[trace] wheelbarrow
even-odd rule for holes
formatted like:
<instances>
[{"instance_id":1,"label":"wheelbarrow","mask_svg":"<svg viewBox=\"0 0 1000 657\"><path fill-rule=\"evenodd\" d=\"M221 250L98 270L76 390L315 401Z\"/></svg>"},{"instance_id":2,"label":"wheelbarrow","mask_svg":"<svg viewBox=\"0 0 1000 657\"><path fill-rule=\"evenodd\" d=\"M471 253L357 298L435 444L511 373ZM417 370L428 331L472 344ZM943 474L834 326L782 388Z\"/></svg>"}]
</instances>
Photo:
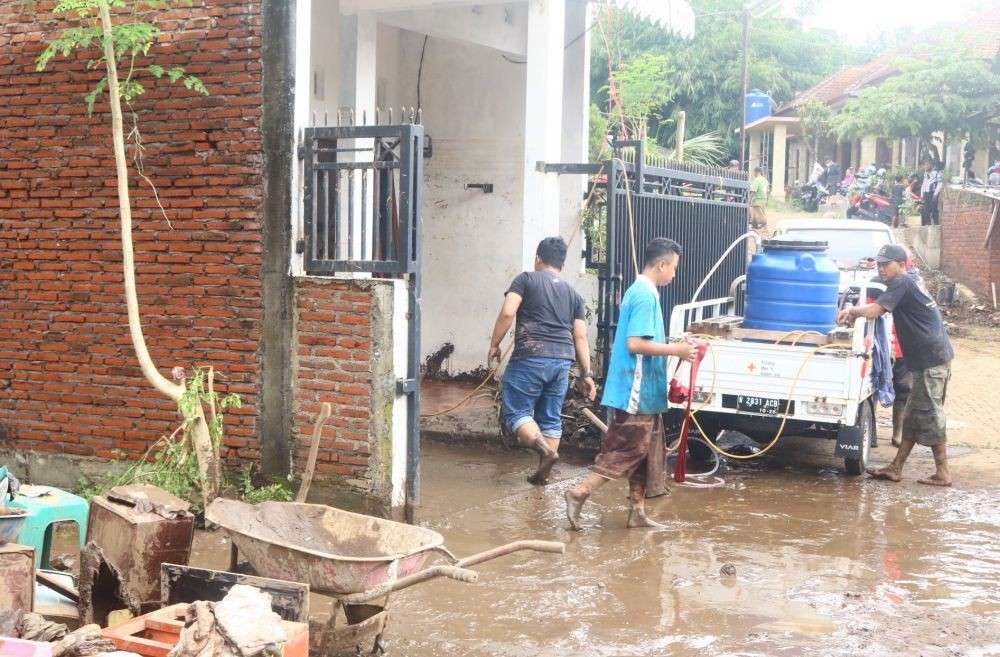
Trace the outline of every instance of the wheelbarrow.
<instances>
[{"instance_id":1,"label":"wheelbarrow","mask_svg":"<svg viewBox=\"0 0 1000 657\"><path fill-rule=\"evenodd\" d=\"M253 505L233 500L217 499L206 510L206 519L220 526L229 534L234 548L232 568L236 567L237 553L245 558L256 573L265 577L308 583L313 592L333 597L347 620L346 627L336 628L336 608L316 647L325 655L358 653L361 645L371 641L373 655L381 651L381 636L387 620L386 604L389 594L438 577L445 577L468 583L476 583L479 574L468 567L522 550L562 554L564 543L532 540L517 541L460 559L444 547L444 539L440 534L428 529L315 504L270 502ZM424 567L432 555L441 555L449 564Z\"/></svg>"}]
</instances>

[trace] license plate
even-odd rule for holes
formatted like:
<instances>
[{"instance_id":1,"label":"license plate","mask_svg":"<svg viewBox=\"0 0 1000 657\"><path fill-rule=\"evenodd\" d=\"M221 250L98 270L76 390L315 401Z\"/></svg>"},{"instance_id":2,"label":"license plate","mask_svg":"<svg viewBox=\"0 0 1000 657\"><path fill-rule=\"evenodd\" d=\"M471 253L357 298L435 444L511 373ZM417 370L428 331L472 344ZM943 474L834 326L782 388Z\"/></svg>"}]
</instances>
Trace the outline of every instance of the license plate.
<instances>
[{"instance_id":1,"label":"license plate","mask_svg":"<svg viewBox=\"0 0 1000 657\"><path fill-rule=\"evenodd\" d=\"M785 400L752 396L724 394L722 402L723 407L736 409L740 411L765 415L785 415L787 403L789 415L794 414L794 402Z\"/></svg>"}]
</instances>

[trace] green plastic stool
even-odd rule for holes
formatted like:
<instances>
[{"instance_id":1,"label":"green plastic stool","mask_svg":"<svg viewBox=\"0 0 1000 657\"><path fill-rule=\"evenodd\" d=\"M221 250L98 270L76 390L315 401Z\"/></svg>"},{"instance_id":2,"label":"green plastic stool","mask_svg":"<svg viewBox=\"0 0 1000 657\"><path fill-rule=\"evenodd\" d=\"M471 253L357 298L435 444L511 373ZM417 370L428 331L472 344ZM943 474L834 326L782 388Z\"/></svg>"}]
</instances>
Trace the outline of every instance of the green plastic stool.
<instances>
[{"instance_id":1,"label":"green plastic stool","mask_svg":"<svg viewBox=\"0 0 1000 657\"><path fill-rule=\"evenodd\" d=\"M84 545L89 509L87 501L83 498L58 488L46 486L23 485L9 506L26 509L29 513L28 518L17 539L17 543L34 547L37 568L47 568L49 563L54 527L57 523L71 521L77 524L79 540L81 551Z\"/></svg>"}]
</instances>

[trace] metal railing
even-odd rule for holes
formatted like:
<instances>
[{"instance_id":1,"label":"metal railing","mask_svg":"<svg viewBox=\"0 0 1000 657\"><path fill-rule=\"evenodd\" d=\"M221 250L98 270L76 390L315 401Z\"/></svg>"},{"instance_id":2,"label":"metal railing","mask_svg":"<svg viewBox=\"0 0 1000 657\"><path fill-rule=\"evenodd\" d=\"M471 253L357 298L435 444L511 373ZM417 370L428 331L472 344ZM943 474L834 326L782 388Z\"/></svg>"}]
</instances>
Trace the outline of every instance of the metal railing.
<instances>
[{"instance_id":1,"label":"metal railing","mask_svg":"<svg viewBox=\"0 0 1000 657\"><path fill-rule=\"evenodd\" d=\"M366 272L378 276L396 276L417 270L419 257L420 182L422 177L423 127L415 124L395 125L316 127L306 129L300 152L303 162L304 193L303 200L304 236L299 248L303 251L305 273L319 275L350 272Z\"/></svg>"},{"instance_id":2,"label":"metal railing","mask_svg":"<svg viewBox=\"0 0 1000 657\"><path fill-rule=\"evenodd\" d=\"M602 368L606 370L616 327L621 297L641 269L644 247L654 237L668 237L678 242L684 250L677 276L671 285L660 289L661 308L667 319L675 305L689 302L699 284L730 244L746 232L748 225L748 183L746 174L739 171L681 163L671 163L665 167L644 165L641 143L620 141L616 146L634 149L635 157L617 156L605 164L607 175L605 238L602 253L588 253L588 265L597 265L599 273L598 318L598 345ZM735 249L725 260L702 291L701 298L718 298L726 295L733 280L746 273L746 251Z\"/></svg>"}]
</instances>

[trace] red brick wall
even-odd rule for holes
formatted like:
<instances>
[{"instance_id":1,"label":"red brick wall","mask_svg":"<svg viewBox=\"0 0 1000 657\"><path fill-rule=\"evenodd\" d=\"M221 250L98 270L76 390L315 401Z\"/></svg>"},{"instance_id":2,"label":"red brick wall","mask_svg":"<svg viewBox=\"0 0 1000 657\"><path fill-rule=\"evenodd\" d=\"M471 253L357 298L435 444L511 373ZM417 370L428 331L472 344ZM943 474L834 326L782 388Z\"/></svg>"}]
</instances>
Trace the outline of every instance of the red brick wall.
<instances>
[{"instance_id":1,"label":"red brick wall","mask_svg":"<svg viewBox=\"0 0 1000 657\"><path fill-rule=\"evenodd\" d=\"M134 457L178 424L175 408L143 382L128 336L123 296L117 204L107 103L98 103L93 117L86 117L82 96L101 75L85 69L84 60L54 59L47 72L35 72L34 58L68 21L47 13L53 2L22 3L10 0L0 3L0 225L0 447L103 457ZM183 66L206 82L211 95L204 97L163 81L150 84L136 105L145 148L145 172L156 183L172 229L157 210L149 186L132 176L138 284L146 336L155 362L165 374L173 366L215 365L217 388L242 394L245 408L229 412L226 445L227 456L254 459L259 451L255 431L261 311L261 13L259 0L197 0L192 8L174 12L159 23L165 34L154 51L158 64Z\"/></svg>"},{"instance_id":2,"label":"red brick wall","mask_svg":"<svg viewBox=\"0 0 1000 657\"><path fill-rule=\"evenodd\" d=\"M334 412L324 426L317 465L317 474L346 481L353 480L356 486L362 486L372 450L371 420L373 388L372 348L376 318L373 304L373 282L323 279L297 279L296 284L296 358L294 399L296 447L294 472L301 473L307 457L313 429L323 402L329 402Z\"/></svg>"},{"instance_id":3,"label":"red brick wall","mask_svg":"<svg viewBox=\"0 0 1000 657\"><path fill-rule=\"evenodd\" d=\"M991 299L991 282L1000 286L1000 227L996 227L988 250L984 244L994 202L982 195L949 189L945 191L941 217L941 269L959 282L967 286L985 299Z\"/></svg>"}]
</instances>

